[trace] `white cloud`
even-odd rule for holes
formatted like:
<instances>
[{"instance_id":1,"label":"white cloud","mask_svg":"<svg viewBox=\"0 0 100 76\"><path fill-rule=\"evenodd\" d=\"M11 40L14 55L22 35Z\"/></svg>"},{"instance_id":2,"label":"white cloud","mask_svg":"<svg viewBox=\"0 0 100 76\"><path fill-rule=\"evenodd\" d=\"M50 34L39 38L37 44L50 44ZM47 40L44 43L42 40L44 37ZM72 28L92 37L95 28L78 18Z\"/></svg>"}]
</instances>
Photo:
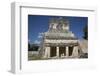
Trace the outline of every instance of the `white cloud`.
<instances>
[{"instance_id":1,"label":"white cloud","mask_svg":"<svg viewBox=\"0 0 100 76\"><path fill-rule=\"evenodd\" d=\"M42 38L44 33L39 33L38 36L38 38Z\"/></svg>"},{"instance_id":2,"label":"white cloud","mask_svg":"<svg viewBox=\"0 0 100 76\"><path fill-rule=\"evenodd\" d=\"M40 44L40 41L39 40L35 40L34 43L36 44Z\"/></svg>"}]
</instances>

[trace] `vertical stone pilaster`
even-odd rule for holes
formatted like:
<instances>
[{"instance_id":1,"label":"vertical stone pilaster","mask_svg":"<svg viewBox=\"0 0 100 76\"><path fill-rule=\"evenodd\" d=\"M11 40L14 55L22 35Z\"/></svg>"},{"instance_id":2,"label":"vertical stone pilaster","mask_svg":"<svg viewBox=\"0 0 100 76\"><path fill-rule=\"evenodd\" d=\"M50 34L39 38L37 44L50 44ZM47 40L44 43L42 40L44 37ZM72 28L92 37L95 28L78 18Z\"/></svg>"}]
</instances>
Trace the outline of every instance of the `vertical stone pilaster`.
<instances>
[{"instance_id":1,"label":"vertical stone pilaster","mask_svg":"<svg viewBox=\"0 0 100 76\"><path fill-rule=\"evenodd\" d=\"M42 57L46 58L47 56L47 47L45 47L44 54L44 56Z\"/></svg>"},{"instance_id":2,"label":"vertical stone pilaster","mask_svg":"<svg viewBox=\"0 0 100 76\"><path fill-rule=\"evenodd\" d=\"M66 57L70 56L68 55L69 51L68 50L68 46L66 46Z\"/></svg>"},{"instance_id":3,"label":"vertical stone pilaster","mask_svg":"<svg viewBox=\"0 0 100 76\"><path fill-rule=\"evenodd\" d=\"M58 58L59 56L59 47L56 47L56 52L57 50L56 55Z\"/></svg>"},{"instance_id":4,"label":"vertical stone pilaster","mask_svg":"<svg viewBox=\"0 0 100 76\"><path fill-rule=\"evenodd\" d=\"M50 47L48 47L48 58L50 58Z\"/></svg>"},{"instance_id":5,"label":"vertical stone pilaster","mask_svg":"<svg viewBox=\"0 0 100 76\"><path fill-rule=\"evenodd\" d=\"M45 47L44 58L49 58L50 56L50 47Z\"/></svg>"},{"instance_id":6,"label":"vertical stone pilaster","mask_svg":"<svg viewBox=\"0 0 100 76\"><path fill-rule=\"evenodd\" d=\"M78 46L74 46L73 50L72 57L78 57Z\"/></svg>"}]
</instances>

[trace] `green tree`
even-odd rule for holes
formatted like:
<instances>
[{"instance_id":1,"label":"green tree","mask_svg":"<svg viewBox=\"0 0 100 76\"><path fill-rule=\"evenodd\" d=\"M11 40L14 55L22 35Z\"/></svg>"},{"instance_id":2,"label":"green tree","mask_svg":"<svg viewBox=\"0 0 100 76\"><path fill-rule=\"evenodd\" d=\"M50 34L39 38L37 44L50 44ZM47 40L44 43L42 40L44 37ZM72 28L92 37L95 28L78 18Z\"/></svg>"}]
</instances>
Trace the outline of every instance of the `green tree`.
<instances>
[{"instance_id":1,"label":"green tree","mask_svg":"<svg viewBox=\"0 0 100 76\"><path fill-rule=\"evenodd\" d=\"M86 25L83 29L84 34L83 38L87 40L88 40L88 26Z\"/></svg>"},{"instance_id":2,"label":"green tree","mask_svg":"<svg viewBox=\"0 0 100 76\"><path fill-rule=\"evenodd\" d=\"M32 50L31 49L31 45L28 41L28 51Z\"/></svg>"}]
</instances>

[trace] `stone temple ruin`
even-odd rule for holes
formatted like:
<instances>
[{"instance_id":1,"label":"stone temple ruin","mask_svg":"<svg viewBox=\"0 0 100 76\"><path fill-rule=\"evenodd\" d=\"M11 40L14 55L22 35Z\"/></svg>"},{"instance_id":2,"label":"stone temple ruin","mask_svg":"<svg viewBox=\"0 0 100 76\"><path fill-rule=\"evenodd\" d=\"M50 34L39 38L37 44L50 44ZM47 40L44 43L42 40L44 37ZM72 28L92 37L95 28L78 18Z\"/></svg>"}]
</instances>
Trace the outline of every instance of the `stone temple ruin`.
<instances>
[{"instance_id":1,"label":"stone temple ruin","mask_svg":"<svg viewBox=\"0 0 100 76\"><path fill-rule=\"evenodd\" d=\"M41 43L41 47L40 52L39 50L41 56L44 58L78 58L80 53L78 45L78 40L75 36L73 32L72 34L72 31L68 30L70 29L69 25L70 27L69 21L67 19L61 18L52 18L49 23L49 26L48 31L43 34L43 38Z\"/></svg>"}]
</instances>

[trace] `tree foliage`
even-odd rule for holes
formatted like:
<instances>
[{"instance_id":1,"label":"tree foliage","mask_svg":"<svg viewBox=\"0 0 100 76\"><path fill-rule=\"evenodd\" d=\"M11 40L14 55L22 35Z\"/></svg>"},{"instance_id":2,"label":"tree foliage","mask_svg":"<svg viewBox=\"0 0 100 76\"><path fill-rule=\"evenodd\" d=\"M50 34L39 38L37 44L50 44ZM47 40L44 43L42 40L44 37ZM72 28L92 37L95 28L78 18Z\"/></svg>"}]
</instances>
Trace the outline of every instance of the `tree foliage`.
<instances>
[{"instance_id":1,"label":"tree foliage","mask_svg":"<svg viewBox=\"0 0 100 76\"><path fill-rule=\"evenodd\" d=\"M86 25L83 29L84 34L83 38L87 40L88 40L88 27Z\"/></svg>"},{"instance_id":2,"label":"tree foliage","mask_svg":"<svg viewBox=\"0 0 100 76\"><path fill-rule=\"evenodd\" d=\"M35 44L32 44L28 43L28 51L38 51L39 45Z\"/></svg>"}]
</instances>

